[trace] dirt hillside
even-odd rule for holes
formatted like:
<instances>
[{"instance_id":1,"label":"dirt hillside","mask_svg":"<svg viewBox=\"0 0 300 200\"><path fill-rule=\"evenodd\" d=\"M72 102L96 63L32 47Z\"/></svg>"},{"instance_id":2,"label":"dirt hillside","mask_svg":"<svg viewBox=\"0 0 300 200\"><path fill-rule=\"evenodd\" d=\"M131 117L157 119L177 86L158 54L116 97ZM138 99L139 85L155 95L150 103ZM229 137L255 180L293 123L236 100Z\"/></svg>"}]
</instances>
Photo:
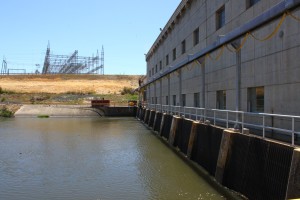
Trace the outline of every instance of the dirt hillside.
<instances>
[{"instance_id":1,"label":"dirt hillside","mask_svg":"<svg viewBox=\"0 0 300 200\"><path fill-rule=\"evenodd\" d=\"M98 94L119 94L121 90L125 87L136 88L138 87L138 79L142 76L132 75L13 75L11 76L0 76L0 87L5 90L9 90L20 93L56 93L56 94L72 92L90 92Z\"/></svg>"}]
</instances>

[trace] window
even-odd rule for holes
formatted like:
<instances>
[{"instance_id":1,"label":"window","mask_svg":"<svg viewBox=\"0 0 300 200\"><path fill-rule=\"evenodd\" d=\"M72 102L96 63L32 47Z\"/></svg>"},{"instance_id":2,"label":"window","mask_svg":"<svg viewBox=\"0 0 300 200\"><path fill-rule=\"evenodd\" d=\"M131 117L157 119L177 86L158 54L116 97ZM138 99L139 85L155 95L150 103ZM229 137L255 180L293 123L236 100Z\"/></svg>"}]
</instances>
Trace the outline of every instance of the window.
<instances>
[{"instance_id":1,"label":"window","mask_svg":"<svg viewBox=\"0 0 300 200\"><path fill-rule=\"evenodd\" d=\"M159 72L158 71L158 66L156 64L155 69L155 73Z\"/></svg>"},{"instance_id":2,"label":"window","mask_svg":"<svg viewBox=\"0 0 300 200\"><path fill-rule=\"evenodd\" d=\"M221 28L225 25L225 6L222 6L216 13L216 28L217 30Z\"/></svg>"},{"instance_id":3,"label":"window","mask_svg":"<svg viewBox=\"0 0 300 200\"><path fill-rule=\"evenodd\" d=\"M173 62L176 58L176 48L174 48L173 51Z\"/></svg>"},{"instance_id":4,"label":"window","mask_svg":"<svg viewBox=\"0 0 300 200\"><path fill-rule=\"evenodd\" d=\"M160 61L159 66L160 70L162 70L162 61Z\"/></svg>"},{"instance_id":5,"label":"window","mask_svg":"<svg viewBox=\"0 0 300 200\"><path fill-rule=\"evenodd\" d=\"M182 52L180 53L184 54L186 51L186 42L184 39L181 44L181 50Z\"/></svg>"},{"instance_id":6,"label":"window","mask_svg":"<svg viewBox=\"0 0 300 200\"><path fill-rule=\"evenodd\" d=\"M155 97L155 104L159 103L158 102L158 97Z\"/></svg>"},{"instance_id":7,"label":"window","mask_svg":"<svg viewBox=\"0 0 300 200\"><path fill-rule=\"evenodd\" d=\"M154 104L154 97L152 97L152 104Z\"/></svg>"},{"instance_id":8,"label":"window","mask_svg":"<svg viewBox=\"0 0 300 200\"><path fill-rule=\"evenodd\" d=\"M248 111L251 112L264 112L264 87L254 87L252 88L248 88Z\"/></svg>"},{"instance_id":9,"label":"window","mask_svg":"<svg viewBox=\"0 0 300 200\"><path fill-rule=\"evenodd\" d=\"M216 108L219 109L226 109L226 91L224 90L220 90L222 91L217 91L217 97Z\"/></svg>"},{"instance_id":10,"label":"window","mask_svg":"<svg viewBox=\"0 0 300 200\"><path fill-rule=\"evenodd\" d=\"M152 68L152 77L154 74L154 68Z\"/></svg>"},{"instance_id":11,"label":"window","mask_svg":"<svg viewBox=\"0 0 300 200\"><path fill-rule=\"evenodd\" d=\"M166 55L166 66L170 65L169 64L169 55Z\"/></svg>"},{"instance_id":12,"label":"window","mask_svg":"<svg viewBox=\"0 0 300 200\"><path fill-rule=\"evenodd\" d=\"M261 0L247 0L247 4L246 2L247 8L253 7L252 6L260 1Z\"/></svg>"},{"instance_id":13,"label":"window","mask_svg":"<svg viewBox=\"0 0 300 200\"><path fill-rule=\"evenodd\" d=\"M166 101L166 105L169 105L169 99L167 95L165 101Z\"/></svg>"},{"instance_id":14,"label":"window","mask_svg":"<svg viewBox=\"0 0 300 200\"><path fill-rule=\"evenodd\" d=\"M182 94L181 105L183 107L187 106L186 105L186 94Z\"/></svg>"},{"instance_id":15,"label":"window","mask_svg":"<svg viewBox=\"0 0 300 200\"><path fill-rule=\"evenodd\" d=\"M200 93L194 93L194 107L200 107Z\"/></svg>"},{"instance_id":16,"label":"window","mask_svg":"<svg viewBox=\"0 0 300 200\"><path fill-rule=\"evenodd\" d=\"M198 43L199 45L199 28L195 29L197 30L194 30L193 35L193 43L195 47Z\"/></svg>"},{"instance_id":17,"label":"window","mask_svg":"<svg viewBox=\"0 0 300 200\"><path fill-rule=\"evenodd\" d=\"M173 106L176 106L176 95L173 95Z\"/></svg>"}]
</instances>

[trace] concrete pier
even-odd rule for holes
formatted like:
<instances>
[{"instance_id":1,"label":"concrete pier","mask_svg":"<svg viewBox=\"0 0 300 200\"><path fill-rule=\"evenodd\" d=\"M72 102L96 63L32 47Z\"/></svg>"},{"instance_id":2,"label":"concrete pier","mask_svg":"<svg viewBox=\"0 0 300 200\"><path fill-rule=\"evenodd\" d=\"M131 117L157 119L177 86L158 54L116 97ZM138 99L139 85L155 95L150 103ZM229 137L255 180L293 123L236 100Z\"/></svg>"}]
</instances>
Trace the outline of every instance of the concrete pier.
<instances>
[{"instance_id":1,"label":"concrete pier","mask_svg":"<svg viewBox=\"0 0 300 200\"><path fill-rule=\"evenodd\" d=\"M231 153L232 139L233 134L238 133L238 132L234 130L233 130L228 129L224 130L220 147L217 164L216 169L215 177L218 182L221 183L223 182L223 177L226 164L227 160Z\"/></svg>"},{"instance_id":2,"label":"concrete pier","mask_svg":"<svg viewBox=\"0 0 300 200\"><path fill-rule=\"evenodd\" d=\"M288 186L287 192L286 199L295 199L300 197L300 148L294 150L293 155L290 171L289 177Z\"/></svg>"}]
</instances>

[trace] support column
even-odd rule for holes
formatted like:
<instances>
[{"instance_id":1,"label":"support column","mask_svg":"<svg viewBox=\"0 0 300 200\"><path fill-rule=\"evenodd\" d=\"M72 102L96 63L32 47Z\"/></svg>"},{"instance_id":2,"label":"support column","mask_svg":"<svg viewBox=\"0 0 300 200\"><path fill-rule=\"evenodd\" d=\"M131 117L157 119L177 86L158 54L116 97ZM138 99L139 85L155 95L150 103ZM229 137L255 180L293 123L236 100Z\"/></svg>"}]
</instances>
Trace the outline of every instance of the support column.
<instances>
[{"instance_id":1,"label":"support column","mask_svg":"<svg viewBox=\"0 0 300 200\"><path fill-rule=\"evenodd\" d=\"M205 59L201 59L199 62L201 66L201 72L202 76L201 83L202 81L201 97L201 107L204 108L206 107L205 96L206 91L205 88L206 80L205 82L206 77L205 72Z\"/></svg>"},{"instance_id":2,"label":"support column","mask_svg":"<svg viewBox=\"0 0 300 200\"><path fill-rule=\"evenodd\" d=\"M162 82L163 78L161 78L160 81L160 103L159 101L160 105L160 109L161 109L160 111L162 112L162 108L163 103L162 100L163 102L162 91Z\"/></svg>"},{"instance_id":3,"label":"support column","mask_svg":"<svg viewBox=\"0 0 300 200\"><path fill-rule=\"evenodd\" d=\"M236 111L240 111L241 109L241 51L240 47L241 43L240 39L238 39L232 43L230 44L237 50L236 53L236 80L235 84L236 92L236 102L235 109ZM239 118L239 114L236 114L236 123L234 127L236 129L240 129L241 126L240 126L238 122L240 121Z\"/></svg>"},{"instance_id":4,"label":"support column","mask_svg":"<svg viewBox=\"0 0 300 200\"><path fill-rule=\"evenodd\" d=\"M147 87L147 104L152 104L151 103L151 95L150 88L151 90L150 83ZM147 105L147 106L148 106L149 105Z\"/></svg>"},{"instance_id":5,"label":"support column","mask_svg":"<svg viewBox=\"0 0 300 200\"><path fill-rule=\"evenodd\" d=\"M182 104L182 69L179 69L178 71L179 75L178 73L179 81L179 106L183 105Z\"/></svg>"},{"instance_id":6,"label":"support column","mask_svg":"<svg viewBox=\"0 0 300 200\"><path fill-rule=\"evenodd\" d=\"M154 102L155 106L157 103L156 98L157 100L157 96L156 85L156 81L152 84L154 84ZM156 109L156 106L155 107Z\"/></svg>"},{"instance_id":7,"label":"support column","mask_svg":"<svg viewBox=\"0 0 300 200\"><path fill-rule=\"evenodd\" d=\"M169 73L168 78L168 98L169 112L171 111L171 103L170 90L171 89L170 84L170 76L171 76Z\"/></svg>"}]
</instances>

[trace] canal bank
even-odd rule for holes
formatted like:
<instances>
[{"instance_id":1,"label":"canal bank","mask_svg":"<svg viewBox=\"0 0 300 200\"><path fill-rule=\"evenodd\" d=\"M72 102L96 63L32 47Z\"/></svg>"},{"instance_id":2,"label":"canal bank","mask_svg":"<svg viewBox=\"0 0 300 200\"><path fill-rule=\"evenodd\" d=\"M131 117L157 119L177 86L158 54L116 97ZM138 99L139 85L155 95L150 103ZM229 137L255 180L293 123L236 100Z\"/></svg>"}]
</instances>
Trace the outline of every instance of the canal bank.
<instances>
[{"instance_id":1,"label":"canal bank","mask_svg":"<svg viewBox=\"0 0 300 200\"><path fill-rule=\"evenodd\" d=\"M177 151L184 157L186 161L205 170L213 180L232 190L236 191L250 199L291 199L300 197L300 166L299 151L296 147L276 142L250 135L242 134L235 130L226 129L211 125L208 122L204 123L185 119L180 117L162 113L147 109L139 109L137 113L137 118L142 121L170 146Z\"/></svg>"}]
</instances>

